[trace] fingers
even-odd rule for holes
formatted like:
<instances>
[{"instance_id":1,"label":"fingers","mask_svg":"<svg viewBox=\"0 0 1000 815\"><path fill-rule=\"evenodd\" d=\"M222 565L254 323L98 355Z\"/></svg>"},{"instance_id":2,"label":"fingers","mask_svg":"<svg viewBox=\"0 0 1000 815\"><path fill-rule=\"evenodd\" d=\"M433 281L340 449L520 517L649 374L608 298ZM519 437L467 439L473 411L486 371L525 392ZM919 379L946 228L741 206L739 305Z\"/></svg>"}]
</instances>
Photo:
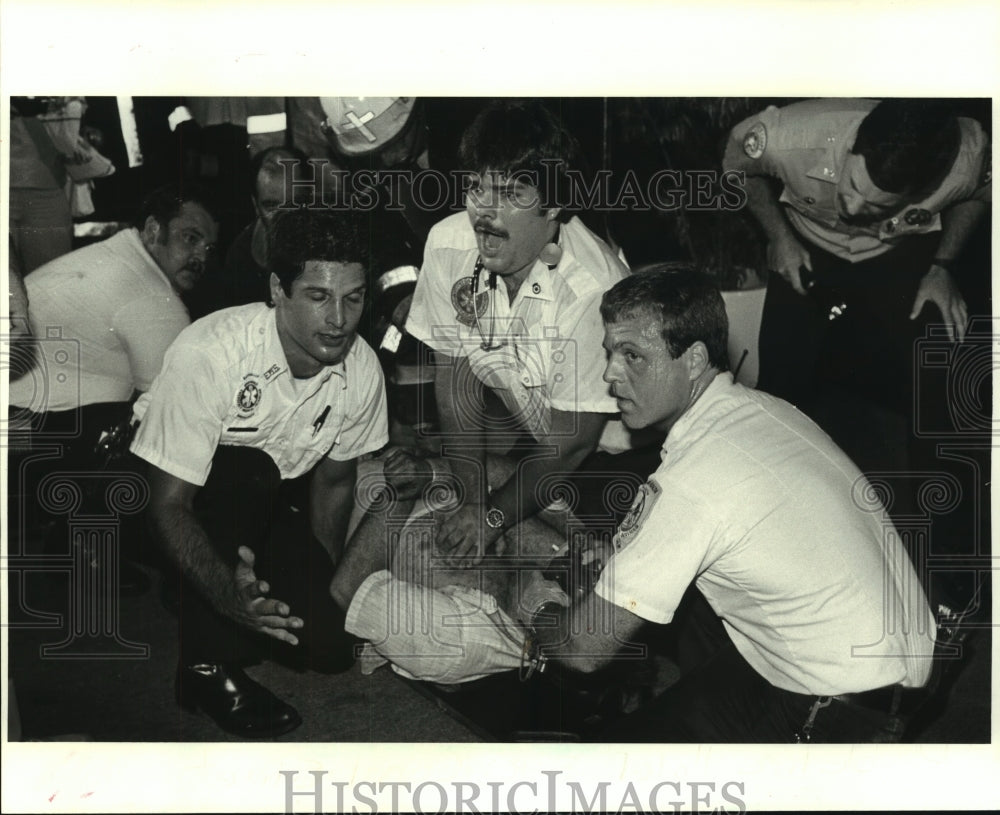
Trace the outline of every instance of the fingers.
<instances>
[{"instance_id":1,"label":"fingers","mask_svg":"<svg viewBox=\"0 0 1000 815\"><path fill-rule=\"evenodd\" d=\"M961 343L965 338L968 315L967 306L963 298L959 297L957 301L953 306L955 336L952 338Z\"/></svg>"},{"instance_id":2,"label":"fingers","mask_svg":"<svg viewBox=\"0 0 1000 815\"><path fill-rule=\"evenodd\" d=\"M270 590L269 584L265 581L261 580L253 580L245 585L242 590L251 601L264 597Z\"/></svg>"},{"instance_id":3,"label":"fingers","mask_svg":"<svg viewBox=\"0 0 1000 815\"><path fill-rule=\"evenodd\" d=\"M270 615L261 615L256 617L256 627L289 630L301 629L304 625L302 618L272 614Z\"/></svg>"},{"instance_id":4,"label":"fingers","mask_svg":"<svg viewBox=\"0 0 1000 815\"><path fill-rule=\"evenodd\" d=\"M240 546L238 549L238 555L242 561L246 563L248 566L253 567L255 560L255 556L252 550L246 546Z\"/></svg>"},{"instance_id":5,"label":"fingers","mask_svg":"<svg viewBox=\"0 0 1000 815\"><path fill-rule=\"evenodd\" d=\"M252 601L251 606L253 613L260 617L269 616L277 616L281 618L294 619L299 619L290 617L290 608L288 604L275 598L258 597Z\"/></svg>"},{"instance_id":6,"label":"fingers","mask_svg":"<svg viewBox=\"0 0 1000 815\"><path fill-rule=\"evenodd\" d=\"M929 298L922 286L917 293L908 319L913 320L918 317Z\"/></svg>"},{"instance_id":7,"label":"fingers","mask_svg":"<svg viewBox=\"0 0 1000 815\"><path fill-rule=\"evenodd\" d=\"M297 645L299 641L297 637L289 631L281 628L261 627L260 632L278 640L285 642L291 645Z\"/></svg>"},{"instance_id":8,"label":"fingers","mask_svg":"<svg viewBox=\"0 0 1000 815\"><path fill-rule=\"evenodd\" d=\"M806 295L807 291L802 282L799 268L791 268L787 270L786 278L796 292L802 295Z\"/></svg>"}]
</instances>

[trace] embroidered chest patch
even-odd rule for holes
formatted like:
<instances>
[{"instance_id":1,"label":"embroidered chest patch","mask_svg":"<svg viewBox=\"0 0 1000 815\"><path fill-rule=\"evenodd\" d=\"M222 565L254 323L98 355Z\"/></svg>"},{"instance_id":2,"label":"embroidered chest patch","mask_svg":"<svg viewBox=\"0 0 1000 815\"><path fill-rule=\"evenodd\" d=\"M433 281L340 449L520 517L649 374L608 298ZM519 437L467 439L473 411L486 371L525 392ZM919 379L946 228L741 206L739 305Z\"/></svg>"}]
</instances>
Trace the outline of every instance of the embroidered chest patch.
<instances>
[{"instance_id":1,"label":"embroidered chest patch","mask_svg":"<svg viewBox=\"0 0 1000 815\"><path fill-rule=\"evenodd\" d=\"M248 418L254 415L262 397L262 391L260 385L251 373L244 378L244 381L236 395L236 406L239 412L240 418Z\"/></svg>"},{"instance_id":2,"label":"embroidered chest patch","mask_svg":"<svg viewBox=\"0 0 1000 815\"><path fill-rule=\"evenodd\" d=\"M475 305L473 305L473 292L474 278L470 276L461 278L453 285L451 292L451 302L456 311L455 317L458 322L470 328L475 325L477 317L480 318L486 313L488 296L486 292L478 292L475 297Z\"/></svg>"}]
</instances>

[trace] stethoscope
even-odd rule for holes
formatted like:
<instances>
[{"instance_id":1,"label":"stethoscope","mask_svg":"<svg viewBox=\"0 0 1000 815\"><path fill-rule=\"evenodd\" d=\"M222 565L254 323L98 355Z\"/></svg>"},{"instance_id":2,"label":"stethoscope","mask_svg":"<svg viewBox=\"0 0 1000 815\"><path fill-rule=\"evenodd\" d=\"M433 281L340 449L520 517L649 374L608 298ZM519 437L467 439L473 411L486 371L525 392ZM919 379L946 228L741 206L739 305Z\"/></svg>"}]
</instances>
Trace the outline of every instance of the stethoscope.
<instances>
[{"instance_id":1,"label":"stethoscope","mask_svg":"<svg viewBox=\"0 0 1000 815\"><path fill-rule=\"evenodd\" d=\"M472 295L472 308L477 329L482 341L480 346L483 351L493 351L501 349L506 345L503 341L497 342L495 338L495 328L496 324L495 313L495 302L497 287L497 272L489 272L488 285L490 292L490 322L488 339L482 328L478 310L477 295L479 291L481 276L484 269L484 264L480 255L474 267L471 291Z\"/></svg>"}]
</instances>

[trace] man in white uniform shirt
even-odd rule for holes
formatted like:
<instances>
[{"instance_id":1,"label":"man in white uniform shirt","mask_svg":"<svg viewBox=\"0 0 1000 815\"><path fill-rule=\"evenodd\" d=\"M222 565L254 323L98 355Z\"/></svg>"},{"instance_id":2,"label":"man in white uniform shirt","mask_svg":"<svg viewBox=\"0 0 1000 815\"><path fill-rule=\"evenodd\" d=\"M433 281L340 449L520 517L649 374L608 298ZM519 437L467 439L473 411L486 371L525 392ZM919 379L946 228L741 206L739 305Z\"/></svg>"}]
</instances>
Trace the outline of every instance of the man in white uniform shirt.
<instances>
[{"instance_id":1,"label":"man in white uniform shirt","mask_svg":"<svg viewBox=\"0 0 1000 815\"><path fill-rule=\"evenodd\" d=\"M52 435L62 427L83 425L79 443L94 445L97 432L122 413L135 392L146 392L160 369L165 351L190 320L180 295L192 290L200 281L208 254L216 240L217 226L202 196L192 189L169 186L156 190L142 203L133 225L108 239L77 250L44 265L25 278L32 334L39 340L37 364L32 372L11 382L10 405L47 416L31 423Z\"/></svg>"},{"instance_id":2,"label":"man in white uniform shirt","mask_svg":"<svg viewBox=\"0 0 1000 815\"><path fill-rule=\"evenodd\" d=\"M46 263L25 278L30 326L35 343L18 356L31 362L20 375L12 371L10 386L10 419L13 426L29 427L36 440L60 444L61 456L13 468L24 479L16 493L25 504L14 508L14 517L22 510L27 523L43 529L46 549L65 545L64 518L35 517L42 505L38 491L45 477L57 470L72 479L106 465L95 449L102 436L127 423L134 397L148 389L159 371L167 348L190 320L181 296L198 286L217 235L217 225L200 190L170 185L153 191L142 203L131 226L102 241L79 249ZM148 579L130 560L141 555L139 535L123 535L118 570L112 575L120 595L140 594L148 587ZM79 481L84 498L83 513L107 512L102 492L93 478ZM87 554L83 559L93 564L99 561Z\"/></svg>"},{"instance_id":3,"label":"man in white uniform shirt","mask_svg":"<svg viewBox=\"0 0 1000 815\"><path fill-rule=\"evenodd\" d=\"M714 281L690 269L636 274L616 285L602 298L608 381L628 427L654 427L667 434L660 465L642 488L616 535L594 590L571 604L545 599L521 615L529 634L526 650L572 670L592 672L609 665L645 623L670 624L686 589L692 582L721 620L725 632L713 653L652 703L614 724L601 740L734 742L853 741L899 740L906 712L922 701L935 643L934 619L907 553L870 484L841 450L806 416L781 400L736 384L728 371L726 313Z\"/></svg>"},{"instance_id":4,"label":"man in white uniform shirt","mask_svg":"<svg viewBox=\"0 0 1000 815\"><path fill-rule=\"evenodd\" d=\"M409 675L444 682L462 682L518 665L503 629L490 627L494 608L507 626L520 588L538 583L538 568L566 550L571 532L597 528L612 531L629 503L620 494L632 494L658 459L658 446L637 450L601 377L605 357L599 307L601 294L629 273L622 260L560 202L571 202L567 172L579 158L573 138L542 105L501 101L485 108L462 137L459 159L471 175L466 209L432 227L405 329L433 350L436 405L440 416L442 461L415 460L399 450L386 456L385 473L395 499L366 514L330 590L348 614L348 629L373 643L369 646ZM433 551L461 571L431 573L426 544L394 546L391 527L411 512L411 499L423 493L412 516L418 526L438 491L424 489L432 473L439 489L450 485L459 498L433 519ZM540 515L560 531L564 542L536 551L539 512L558 505L563 511ZM387 626L397 602L401 613L423 615L415 641L402 636L398 627ZM521 557L525 575L479 567L484 555ZM468 625L452 622L464 616Z\"/></svg>"},{"instance_id":5,"label":"man in white uniform shirt","mask_svg":"<svg viewBox=\"0 0 1000 815\"><path fill-rule=\"evenodd\" d=\"M203 709L226 731L247 737L271 736L291 730L301 722L297 712L247 676L241 667L269 654L320 671L342 670L351 664L351 643L343 631L343 614L329 598L328 587L341 551L353 502L357 459L384 446L388 439L384 382L376 354L356 333L364 305L369 240L366 222L348 213L299 210L282 213L275 222L269 257L273 306L261 303L221 310L192 324L174 343L150 392L135 405L141 423L131 450L149 464L150 516L154 530L182 576L178 700L186 707ZM280 493L299 477L309 477L309 529L298 529ZM256 578L255 567L268 581Z\"/></svg>"}]
</instances>

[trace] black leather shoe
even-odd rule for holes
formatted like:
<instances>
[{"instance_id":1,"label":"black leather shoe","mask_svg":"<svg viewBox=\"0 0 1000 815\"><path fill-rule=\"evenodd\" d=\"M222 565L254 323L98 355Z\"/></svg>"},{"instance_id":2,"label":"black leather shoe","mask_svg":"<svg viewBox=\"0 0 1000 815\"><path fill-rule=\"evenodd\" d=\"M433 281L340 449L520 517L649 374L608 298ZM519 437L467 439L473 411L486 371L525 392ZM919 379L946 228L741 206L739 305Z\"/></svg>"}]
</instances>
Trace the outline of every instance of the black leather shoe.
<instances>
[{"instance_id":1,"label":"black leather shoe","mask_svg":"<svg viewBox=\"0 0 1000 815\"><path fill-rule=\"evenodd\" d=\"M238 736L257 738L274 737L288 732L299 726L302 720L296 710L249 677L238 666L218 664L198 664L179 667L176 686L178 703L184 708L193 711L199 709L210 716L225 731Z\"/></svg>"}]
</instances>

